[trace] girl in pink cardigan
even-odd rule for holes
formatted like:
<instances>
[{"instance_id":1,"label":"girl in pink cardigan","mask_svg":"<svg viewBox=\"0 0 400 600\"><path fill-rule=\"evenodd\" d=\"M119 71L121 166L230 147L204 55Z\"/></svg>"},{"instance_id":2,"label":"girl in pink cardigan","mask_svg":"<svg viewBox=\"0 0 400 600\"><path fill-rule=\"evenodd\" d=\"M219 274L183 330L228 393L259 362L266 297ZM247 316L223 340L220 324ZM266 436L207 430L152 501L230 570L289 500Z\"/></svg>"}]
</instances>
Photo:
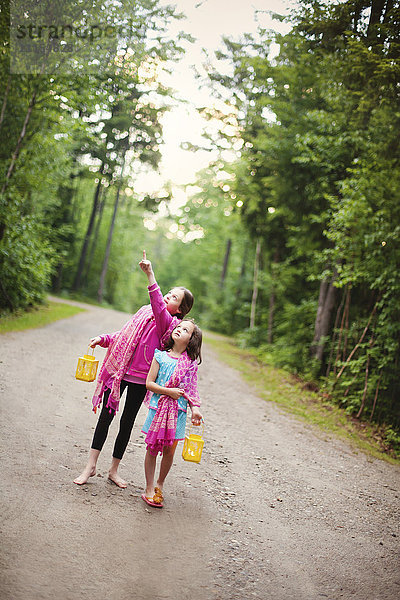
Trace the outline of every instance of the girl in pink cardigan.
<instances>
[{"instance_id":1,"label":"girl in pink cardigan","mask_svg":"<svg viewBox=\"0 0 400 600\"><path fill-rule=\"evenodd\" d=\"M194 425L200 425L202 416L199 410L200 400L197 388L197 358L201 363L202 332L191 319L184 318L173 330L163 352L156 350L146 381L146 386L149 391L145 401L150 409L142 430L146 435L147 452L145 462L146 489L141 498L149 505L159 508L163 507L163 487L165 479L172 465L178 441L184 439L185 433L187 403L191 409L191 420ZM156 459L158 453L162 454L160 468L156 486L154 486Z\"/></svg>"},{"instance_id":2,"label":"girl in pink cardigan","mask_svg":"<svg viewBox=\"0 0 400 600\"><path fill-rule=\"evenodd\" d=\"M156 281L151 263L147 260L145 251L143 251L143 258L139 265L148 278L148 287L150 298L150 305L143 306L124 326L121 330L110 335L103 335L93 338L89 345L94 348L97 344L108 348L98 376L97 385L92 402L95 413L103 398L103 404L94 435L87 463L83 471L73 482L83 486L96 472L97 460L107 436L110 424L119 407L120 395L127 389L125 404L120 421L119 432L116 439L108 478L119 487L126 488L128 484L118 475L118 467L128 444L135 419L146 392L146 378L156 348L162 347L173 329L190 310L193 304L193 297L190 291L183 287L175 287L163 297Z\"/></svg>"}]
</instances>

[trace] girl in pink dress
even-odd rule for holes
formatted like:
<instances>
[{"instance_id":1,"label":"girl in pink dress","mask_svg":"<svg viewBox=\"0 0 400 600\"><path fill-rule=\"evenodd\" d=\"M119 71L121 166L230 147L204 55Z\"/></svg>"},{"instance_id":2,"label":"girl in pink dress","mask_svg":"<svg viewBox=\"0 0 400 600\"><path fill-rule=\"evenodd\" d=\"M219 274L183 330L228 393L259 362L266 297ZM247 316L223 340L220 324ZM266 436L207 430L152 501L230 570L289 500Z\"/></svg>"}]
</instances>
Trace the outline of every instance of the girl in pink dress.
<instances>
[{"instance_id":1,"label":"girl in pink dress","mask_svg":"<svg viewBox=\"0 0 400 600\"><path fill-rule=\"evenodd\" d=\"M87 463L83 471L74 481L77 485L83 485L95 474L97 461L107 436L109 427L118 409L121 395L127 388L127 394L113 453L111 465L108 475L109 479L119 487L126 488L128 483L118 475L118 467L128 444L135 419L146 393L146 378L156 348L161 348L173 329L190 310L193 304L193 297L190 291L183 287L175 287L163 296L155 279L151 263L147 258L144 250L139 266L147 276L150 304L140 308L120 331L110 334L97 336L91 340L90 347L100 345L108 349L98 376L96 389L92 402L95 413L103 400L103 404L94 435Z\"/></svg>"}]
</instances>

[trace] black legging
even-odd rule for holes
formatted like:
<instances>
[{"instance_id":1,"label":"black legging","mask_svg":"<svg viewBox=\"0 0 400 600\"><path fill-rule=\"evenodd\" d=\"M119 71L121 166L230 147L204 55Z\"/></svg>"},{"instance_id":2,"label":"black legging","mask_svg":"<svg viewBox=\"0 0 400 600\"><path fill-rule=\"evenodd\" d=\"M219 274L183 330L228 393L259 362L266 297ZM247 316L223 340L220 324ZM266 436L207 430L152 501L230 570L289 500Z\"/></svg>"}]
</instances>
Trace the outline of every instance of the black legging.
<instances>
[{"instance_id":1,"label":"black legging","mask_svg":"<svg viewBox=\"0 0 400 600\"><path fill-rule=\"evenodd\" d=\"M121 397L126 387L128 387L124 408L121 416L119 430L114 446L113 457L121 460L128 444L135 419L144 398L146 391L146 385L133 383L122 380L120 388L120 395ZM109 427L115 415L115 410L110 411L106 406L110 392L108 389L103 396L103 405L94 434L91 448L101 451L108 434Z\"/></svg>"}]
</instances>

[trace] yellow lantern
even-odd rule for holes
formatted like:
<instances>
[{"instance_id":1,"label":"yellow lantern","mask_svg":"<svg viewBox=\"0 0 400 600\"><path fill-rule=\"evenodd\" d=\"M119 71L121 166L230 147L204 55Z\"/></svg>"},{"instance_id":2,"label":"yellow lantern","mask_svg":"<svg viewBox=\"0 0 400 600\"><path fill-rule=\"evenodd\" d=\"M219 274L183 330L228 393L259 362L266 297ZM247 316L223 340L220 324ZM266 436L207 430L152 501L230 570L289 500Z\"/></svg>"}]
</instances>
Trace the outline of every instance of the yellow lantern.
<instances>
[{"instance_id":1,"label":"yellow lantern","mask_svg":"<svg viewBox=\"0 0 400 600\"><path fill-rule=\"evenodd\" d=\"M204 442L202 435L204 434L204 422L201 435L191 433L192 426L190 427L189 432L185 437L182 453L182 456L184 460L192 462L200 463Z\"/></svg>"},{"instance_id":2,"label":"yellow lantern","mask_svg":"<svg viewBox=\"0 0 400 600\"><path fill-rule=\"evenodd\" d=\"M76 379L88 382L91 382L95 380L99 361L95 358L94 353L94 349L89 346L88 351L92 350L92 354L87 354L82 356L78 358L78 363L75 375Z\"/></svg>"}]
</instances>

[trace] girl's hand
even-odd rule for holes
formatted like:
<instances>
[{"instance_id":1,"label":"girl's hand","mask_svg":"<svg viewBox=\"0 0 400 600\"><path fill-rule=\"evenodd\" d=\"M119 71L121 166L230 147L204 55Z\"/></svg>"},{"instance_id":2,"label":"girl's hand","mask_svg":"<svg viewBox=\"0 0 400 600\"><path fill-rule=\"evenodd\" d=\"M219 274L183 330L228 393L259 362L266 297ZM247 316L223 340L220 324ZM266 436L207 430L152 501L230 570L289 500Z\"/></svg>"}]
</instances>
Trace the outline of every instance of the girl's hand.
<instances>
[{"instance_id":1,"label":"girl's hand","mask_svg":"<svg viewBox=\"0 0 400 600\"><path fill-rule=\"evenodd\" d=\"M184 391L182 388L168 388L168 396L169 396L176 400L183 395Z\"/></svg>"},{"instance_id":2,"label":"girl's hand","mask_svg":"<svg viewBox=\"0 0 400 600\"><path fill-rule=\"evenodd\" d=\"M200 425L203 418L202 415L197 407L193 406L191 409L192 414L191 415L191 421L193 425L198 426Z\"/></svg>"},{"instance_id":3,"label":"girl's hand","mask_svg":"<svg viewBox=\"0 0 400 600\"><path fill-rule=\"evenodd\" d=\"M95 346L100 344L102 340L101 336L96 336L90 340L90 344L89 344L91 348L94 348Z\"/></svg>"},{"instance_id":4,"label":"girl's hand","mask_svg":"<svg viewBox=\"0 0 400 600\"><path fill-rule=\"evenodd\" d=\"M143 258L139 263L139 265L143 272L147 274L148 275L152 273L153 273L151 261L147 260L146 257L146 252L147 251L143 250Z\"/></svg>"}]
</instances>

